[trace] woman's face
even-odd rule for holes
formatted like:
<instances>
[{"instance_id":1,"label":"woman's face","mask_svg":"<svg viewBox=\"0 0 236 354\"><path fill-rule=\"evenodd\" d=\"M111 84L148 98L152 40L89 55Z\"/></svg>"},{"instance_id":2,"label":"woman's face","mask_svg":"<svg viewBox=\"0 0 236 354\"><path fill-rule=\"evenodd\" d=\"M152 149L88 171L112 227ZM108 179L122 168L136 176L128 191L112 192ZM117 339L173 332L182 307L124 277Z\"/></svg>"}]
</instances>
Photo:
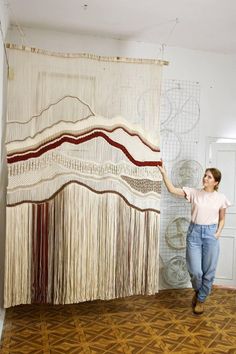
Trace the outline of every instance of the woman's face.
<instances>
[{"instance_id":1,"label":"woman's face","mask_svg":"<svg viewBox=\"0 0 236 354\"><path fill-rule=\"evenodd\" d=\"M203 187L208 189L210 190L214 190L215 186L219 183L215 181L214 177L210 171L206 171L203 177Z\"/></svg>"}]
</instances>

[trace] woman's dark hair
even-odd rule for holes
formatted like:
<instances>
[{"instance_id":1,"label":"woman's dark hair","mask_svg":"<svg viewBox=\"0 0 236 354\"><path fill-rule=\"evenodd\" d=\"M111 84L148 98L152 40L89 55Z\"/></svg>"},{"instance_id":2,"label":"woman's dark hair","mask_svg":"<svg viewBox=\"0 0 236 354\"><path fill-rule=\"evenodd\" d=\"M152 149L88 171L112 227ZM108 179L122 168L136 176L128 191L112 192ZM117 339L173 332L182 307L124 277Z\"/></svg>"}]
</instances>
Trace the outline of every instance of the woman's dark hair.
<instances>
[{"instance_id":1,"label":"woman's dark hair","mask_svg":"<svg viewBox=\"0 0 236 354\"><path fill-rule=\"evenodd\" d=\"M213 175L215 182L218 182L217 186L216 184L214 188L216 190L218 190L219 184L220 183L222 175L221 174L220 170L219 170L216 168L208 168L205 170L205 174L207 171L211 172L212 176Z\"/></svg>"}]
</instances>

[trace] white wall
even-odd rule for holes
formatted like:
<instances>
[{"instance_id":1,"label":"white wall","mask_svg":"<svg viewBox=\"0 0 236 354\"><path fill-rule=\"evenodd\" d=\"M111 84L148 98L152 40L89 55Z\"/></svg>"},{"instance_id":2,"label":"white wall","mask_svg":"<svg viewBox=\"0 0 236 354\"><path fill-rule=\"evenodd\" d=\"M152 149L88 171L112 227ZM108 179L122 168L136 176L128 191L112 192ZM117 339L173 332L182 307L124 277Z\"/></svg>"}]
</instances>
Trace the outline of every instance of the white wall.
<instances>
[{"instance_id":1,"label":"white wall","mask_svg":"<svg viewBox=\"0 0 236 354\"><path fill-rule=\"evenodd\" d=\"M2 329L5 311L2 309L3 301L3 294L4 260L5 238L5 203L7 177L5 155L4 138L5 134L6 108L6 74L7 72L6 61L3 42L4 41L0 40L0 339L1 337ZM1 27L4 38L6 35L8 24L8 13L7 9L4 5L3 1L0 1L0 15Z\"/></svg>"}]
</instances>

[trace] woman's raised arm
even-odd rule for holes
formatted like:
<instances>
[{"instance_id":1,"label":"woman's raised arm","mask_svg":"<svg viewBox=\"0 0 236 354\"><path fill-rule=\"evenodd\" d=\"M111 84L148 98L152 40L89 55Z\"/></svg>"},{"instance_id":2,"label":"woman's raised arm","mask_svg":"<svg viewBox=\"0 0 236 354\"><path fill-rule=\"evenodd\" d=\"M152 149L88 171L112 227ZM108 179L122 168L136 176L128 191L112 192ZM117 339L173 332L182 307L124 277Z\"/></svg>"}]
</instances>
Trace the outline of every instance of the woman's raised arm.
<instances>
[{"instance_id":1,"label":"woman's raised arm","mask_svg":"<svg viewBox=\"0 0 236 354\"><path fill-rule=\"evenodd\" d=\"M184 193L183 189L175 187L171 181L168 176L165 168L162 163L162 166L158 166L159 169L162 175L164 183L165 183L167 189L170 193L175 195L178 196L185 197L185 193Z\"/></svg>"}]
</instances>

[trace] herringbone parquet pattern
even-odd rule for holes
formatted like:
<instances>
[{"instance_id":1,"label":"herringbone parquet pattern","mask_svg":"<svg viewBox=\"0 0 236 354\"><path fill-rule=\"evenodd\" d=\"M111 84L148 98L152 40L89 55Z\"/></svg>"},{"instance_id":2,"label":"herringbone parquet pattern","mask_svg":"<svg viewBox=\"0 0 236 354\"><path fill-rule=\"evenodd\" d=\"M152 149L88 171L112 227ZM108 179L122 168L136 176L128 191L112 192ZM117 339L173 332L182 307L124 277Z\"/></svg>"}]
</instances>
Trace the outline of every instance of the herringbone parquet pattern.
<instances>
[{"instance_id":1,"label":"herringbone parquet pattern","mask_svg":"<svg viewBox=\"0 0 236 354\"><path fill-rule=\"evenodd\" d=\"M60 306L33 305L19 306L7 310L4 328L1 354L60 354L64 353L75 354L92 354L99 353L114 354L118 353L133 354L173 353L199 354L203 353L216 354L225 353L232 354L236 353L236 290L214 288L212 294L207 301L205 313L199 316L193 314L191 307L192 289L187 289L162 291L155 296L138 296L108 301L96 301L72 305Z\"/></svg>"}]
</instances>

